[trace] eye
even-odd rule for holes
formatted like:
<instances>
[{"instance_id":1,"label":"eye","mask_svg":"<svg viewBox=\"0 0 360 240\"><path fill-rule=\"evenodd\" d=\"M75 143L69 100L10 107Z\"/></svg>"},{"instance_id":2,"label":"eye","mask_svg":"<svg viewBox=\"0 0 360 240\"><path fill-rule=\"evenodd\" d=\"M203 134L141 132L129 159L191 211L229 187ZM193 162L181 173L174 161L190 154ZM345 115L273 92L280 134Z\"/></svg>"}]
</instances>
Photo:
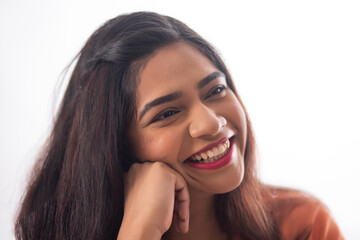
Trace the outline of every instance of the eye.
<instances>
[{"instance_id":1,"label":"eye","mask_svg":"<svg viewBox=\"0 0 360 240\"><path fill-rule=\"evenodd\" d=\"M226 88L226 86L222 85L217 85L217 86L210 90L209 94L207 95L205 99L209 98L215 95L217 95L223 92Z\"/></svg>"},{"instance_id":2,"label":"eye","mask_svg":"<svg viewBox=\"0 0 360 240\"><path fill-rule=\"evenodd\" d=\"M170 110L166 110L157 115L151 122L151 123L163 120L172 116L180 112L180 111L172 109Z\"/></svg>"}]
</instances>

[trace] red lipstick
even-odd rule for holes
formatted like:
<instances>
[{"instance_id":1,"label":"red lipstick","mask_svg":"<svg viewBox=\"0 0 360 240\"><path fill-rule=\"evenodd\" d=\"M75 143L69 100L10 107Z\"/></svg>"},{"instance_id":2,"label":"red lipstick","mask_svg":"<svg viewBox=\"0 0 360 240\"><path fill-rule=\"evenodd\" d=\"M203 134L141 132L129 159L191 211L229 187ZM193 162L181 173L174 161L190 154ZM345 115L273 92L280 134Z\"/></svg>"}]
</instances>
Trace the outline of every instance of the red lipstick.
<instances>
[{"instance_id":1,"label":"red lipstick","mask_svg":"<svg viewBox=\"0 0 360 240\"><path fill-rule=\"evenodd\" d=\"M222 167L228 164L231 160L233 148L233 139L230 139L230 145L229 149L224 156L213 162L209 163L199 163L188 161L185 162L188 166L199 169L204 170L214 170ZM214 145L216 146L216 144L213 144L210 148ZM204 150L208 149L208 147L205 149Z\"/></svg>"}]
</instances>

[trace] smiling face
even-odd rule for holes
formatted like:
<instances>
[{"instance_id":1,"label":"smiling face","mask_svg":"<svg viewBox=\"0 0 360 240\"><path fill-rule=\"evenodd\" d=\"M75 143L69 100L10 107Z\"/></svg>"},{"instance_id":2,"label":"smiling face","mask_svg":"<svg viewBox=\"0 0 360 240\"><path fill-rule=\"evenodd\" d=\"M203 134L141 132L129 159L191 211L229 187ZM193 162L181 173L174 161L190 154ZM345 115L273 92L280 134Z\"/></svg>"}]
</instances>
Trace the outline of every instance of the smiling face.
<instances>
[{"instance_id":1,"label":"smiling face","mask_svg":"<svg viewBox=\"0 0 360 240\"><path fill-rule=\"evenodd\" d=\"M228 192L239 186L243 178L244 172L244 154L247 130L245 113L235 94L228 88L225 75L218 70L210 60L203 55L195 48L185 42L179 42L160 49L148 60L140 74L140 80L136 91L137 111L137 117L130 128L129 135L134 154L140 161L161 162L165 163L183 176L187 183L190 191L212 194Z\"/></svg>"}]
</instances>

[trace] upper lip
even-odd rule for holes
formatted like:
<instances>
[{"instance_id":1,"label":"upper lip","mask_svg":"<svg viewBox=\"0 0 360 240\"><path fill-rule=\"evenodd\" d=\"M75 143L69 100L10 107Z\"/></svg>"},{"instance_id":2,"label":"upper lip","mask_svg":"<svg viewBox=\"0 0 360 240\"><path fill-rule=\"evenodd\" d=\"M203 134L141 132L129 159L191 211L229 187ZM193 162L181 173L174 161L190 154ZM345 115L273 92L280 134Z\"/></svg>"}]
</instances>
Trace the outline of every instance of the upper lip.
<instances>
[{"instance_id":1,"label":"upper lip","mask_svg":"<svg viewBox=\"0 0 360 240\"><path fill-rule=\"evenodd\" d=\"M226 140L230 139L232 137L227 138L229 137L224 137L222 138L218 141L214 143L208 145L196 152L192 154L187 158L186 159L186 160L197 154L199 154L206 151L211 149L216 146L218 146L218 145L223 143L227 141Z\"/></svg>"}]
</instances>

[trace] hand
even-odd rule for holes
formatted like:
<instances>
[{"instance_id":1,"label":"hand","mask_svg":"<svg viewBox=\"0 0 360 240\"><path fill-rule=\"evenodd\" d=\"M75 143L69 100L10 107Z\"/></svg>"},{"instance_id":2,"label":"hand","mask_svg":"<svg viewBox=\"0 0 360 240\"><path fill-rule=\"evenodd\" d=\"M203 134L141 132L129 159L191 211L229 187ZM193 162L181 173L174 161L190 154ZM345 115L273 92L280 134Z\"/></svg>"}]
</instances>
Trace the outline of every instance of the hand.
<instances>
[{"instance_id":1,"label":"hand","mask_svg":"<svg viewBox=\"0 0 360 240\"><path fill-rule=\"evenodd\" d=\"M133 239L142 239L144 236L147 239L160 239L163 234L170 228L171 224L180 232L186 233L188 231L189 219L189 194L186 183L182 176L162 162L147 163L136 163L132 165L126 176L125 185L125 195L124 218L119 232L118 239L132 239L128 236L133 236Z\"/></svg>"}]
</instances>

